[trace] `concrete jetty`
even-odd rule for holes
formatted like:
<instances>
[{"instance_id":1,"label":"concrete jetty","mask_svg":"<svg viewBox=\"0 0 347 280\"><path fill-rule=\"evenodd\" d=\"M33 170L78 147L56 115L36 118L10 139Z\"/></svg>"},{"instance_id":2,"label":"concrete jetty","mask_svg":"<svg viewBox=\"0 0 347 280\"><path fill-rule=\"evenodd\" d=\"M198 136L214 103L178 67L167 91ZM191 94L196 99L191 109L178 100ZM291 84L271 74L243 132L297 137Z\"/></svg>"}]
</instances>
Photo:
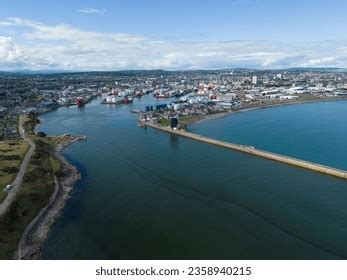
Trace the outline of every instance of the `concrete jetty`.
<instances>
[{"instance_id":1,"label":"concrete jetty","mask_svg":"<svg viewBox=\"0 0 347 280\"><path fill-rule=\"evenodd\" d=\"M347 171L338 169L331 167L318 164L303 160L274 153L257 149L251 146L246 146L222 141L196 134L192 133L186 131L174 130L168 127L162 126L147 122L144 122L143 125L167 132L173 134L214 145L249 154L254 155L265 158L284 163L294 166L303 168L325 174L333 176L344 179L347 179Z\"/></svg>"}]
</instances>

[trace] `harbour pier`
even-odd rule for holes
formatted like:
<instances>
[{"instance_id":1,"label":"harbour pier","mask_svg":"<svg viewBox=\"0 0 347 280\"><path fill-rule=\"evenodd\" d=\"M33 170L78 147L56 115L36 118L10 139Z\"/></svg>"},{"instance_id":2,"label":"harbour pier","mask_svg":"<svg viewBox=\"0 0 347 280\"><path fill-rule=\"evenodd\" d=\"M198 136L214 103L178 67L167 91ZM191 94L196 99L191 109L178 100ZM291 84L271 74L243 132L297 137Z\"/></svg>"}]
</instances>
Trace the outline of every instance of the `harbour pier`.
<instances>
[{"instance_id":1,"label":"harbour pier","mask_svg":"<svg viewBox=\"0 0 347 280\"><path fill-rule=\"evenodd\" d=\"M254 148L255 147L236 144L231 143L207 137L189 132L180 130L174 130L168 127L158 125L153 123L147 122L143 122L142 125L177 135L202 142L225 148L249 154L268 159L288 164L294 166L325 174L344 179L347 179L347 171L338 169L331 167L295 158L274 153Z\"/></svg>"}]
</instances>

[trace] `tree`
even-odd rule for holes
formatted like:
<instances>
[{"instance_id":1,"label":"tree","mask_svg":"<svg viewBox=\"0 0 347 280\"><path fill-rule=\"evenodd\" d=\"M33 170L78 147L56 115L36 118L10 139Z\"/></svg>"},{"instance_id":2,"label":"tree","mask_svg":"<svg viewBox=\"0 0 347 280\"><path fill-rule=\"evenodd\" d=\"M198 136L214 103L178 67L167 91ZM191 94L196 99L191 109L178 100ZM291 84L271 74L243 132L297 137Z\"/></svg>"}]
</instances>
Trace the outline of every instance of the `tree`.
<instances>
[{"instance_id":1,"label":"tree","mask_svg":"<svg viewBox=\"0 0 347 280\"><path fill-rule=\"evenodd\" d=\"M38 132L37 135L37 136L42 137L46 137L47 136L46 133L42 132Z\"/></svg>"}]
</instances>

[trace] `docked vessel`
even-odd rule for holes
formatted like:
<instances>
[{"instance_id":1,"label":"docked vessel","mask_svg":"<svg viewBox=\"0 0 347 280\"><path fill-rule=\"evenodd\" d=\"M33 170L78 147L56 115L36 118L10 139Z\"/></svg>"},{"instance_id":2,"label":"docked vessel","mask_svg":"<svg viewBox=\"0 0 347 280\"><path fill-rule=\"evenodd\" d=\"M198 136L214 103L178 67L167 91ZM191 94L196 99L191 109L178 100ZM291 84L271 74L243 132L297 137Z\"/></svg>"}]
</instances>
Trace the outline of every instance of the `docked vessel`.
<instances>
[{"instance_id":1,"label":"docked vessel","mask_svg":"<svg viewBox=\"0 0 347 280\"><path fill-rule=\"evenodd\" d=\"M124 97L122 96L108 95L110 96L106 96L106 97L102 102L102 104L127 104L132 103L134 98L132 96L128 96L130 95Z\"/></svg>"},{"instance_id":2,"label":"docked vessel","mask_svg":"<svg viewBox=\"0 0 347 280\"><path fill-rule=\"evenodd\" d=\"M121 104L123 103L123 99L124 98L113 95L108 95L102 102L102 104Z\"/></svg>"},{"instance_id":3,"label":"docked vessel","mask_svg":"<svg viewBox=\"0 0 347 280\"><path fill-rule=\"evenodd\" d=\"M140 113L140 110L136 109L133 109L129 111L132 113Z\"/></svg>"},{"instance_id":4,"label":"docked vessel","mask_svg":"<svg viewBox=\"0 0 347 280\"><path fill-rule=\"evenodd\" d=\"M160 93L155 97L160 98L167 98L170 96L168 96L163 93Z\"/></svg>"},{"instance_id":5,"label":"docked vessel","mask_svg":"<svg viewBox=\"0 0 347 280\"><path fill-rule=\"evenodd\" d=\"M123 103L126 104L132 103L134 98L131 96L127 96L123 99Z\"/></svg>"},{"instance_id":6,"label":"docked vessel","mask_svg":"<svg viewBox=\"0 0 347 280\"><path fill-rule=\"evenodd\" d=\"M164 92L159 90L157 91L153 94L154 97L159 98L168 98L172 97L170 93L168 92Z\"/></svg>"},{"instance_id":7,"label":"docked vessel","mask_svg":"<svg viewBox=\"0 0 347 280\"><path fill-rule=\"evenodd\" d=\"M76 101L77 106L79 107L83 107L85 105L85 101L84 98L80 97L78 97Z\"/></svg>"}]
</instances>

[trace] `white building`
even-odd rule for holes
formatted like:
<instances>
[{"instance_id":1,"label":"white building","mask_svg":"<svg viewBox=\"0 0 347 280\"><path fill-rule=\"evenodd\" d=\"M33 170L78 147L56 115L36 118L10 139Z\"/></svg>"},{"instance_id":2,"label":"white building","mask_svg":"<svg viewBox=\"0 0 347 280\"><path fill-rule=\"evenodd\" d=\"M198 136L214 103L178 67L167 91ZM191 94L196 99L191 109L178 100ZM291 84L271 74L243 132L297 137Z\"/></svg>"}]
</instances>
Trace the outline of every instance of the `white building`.
<instances>
[{"instance_id":1,"label":"white building","mask_svg":"<svg viewBox=\"0 0 347 280\"><path fill-rule=\"evenodd\" d=\"M252 84L256 85L257 83L257 78L258 80L257 76L252 76Z\"/></svg>"},{"instance_id":2,"label":"white building","mask_svg":"<svg viewBox=\"0 0 347 280\"><path fill-rule=\"evenodd\" d=\"M184 106L182 103L175 103L173 106L174 111L181 110L185 107Z\"/></svg>"},{"instance_id":3,"label":"white building","mask_svg":"<svg viewBox=\"0 0 347 280\"><path fill-rule=\"evenodd\" d=\"M255 99L255 95L253 94L245 94L245 98L249 100L254 100Z\"/></svg>"}]
</instances>

